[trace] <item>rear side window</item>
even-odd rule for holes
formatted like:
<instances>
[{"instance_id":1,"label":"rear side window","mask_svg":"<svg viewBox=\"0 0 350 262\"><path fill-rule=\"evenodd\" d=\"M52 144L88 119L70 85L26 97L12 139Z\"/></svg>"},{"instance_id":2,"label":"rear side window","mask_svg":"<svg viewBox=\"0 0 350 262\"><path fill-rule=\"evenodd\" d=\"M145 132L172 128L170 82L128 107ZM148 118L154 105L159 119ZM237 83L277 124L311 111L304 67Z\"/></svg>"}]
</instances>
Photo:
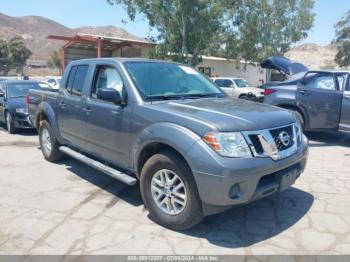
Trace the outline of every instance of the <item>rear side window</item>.
<instances>
[{"instance_id":1,"label":"rear side window","mask_svg":"<svg viewBox=\"0 0 350 262\"><path fill-rule=\"evenodd\" d=\"M337 74L336 76L338 83L339 89L342 90L347 89L345 88L344 87L346 79L346 74Z\"/></svg>"},{"instance_id":2,"label":"rear side window","mask_svg":"<svg viewBox=\"0 0 350 262\"><path fill-rule=\"evenodd\" d=\"M333 74L323 73L310 73L303 81L304 86L308 87L309 88L323 89L330 90L336 90L336 86L334 80Z\"/></svg>"},{"instance_id":3,"label":"rear side window","mask_svg":"<svg viewBox=\"0 0 350 262\"><path fill-rule=\"evenodd\" d=\"M350 75L348 75L347 78L345 86L345 90L348 91L350 91Z\"/></svg>"},{"instance_id":4,"label":"rear side window","mask_svg":"<svg viewBox=\"0 0 350 262\"><path fill-rule=\"evenodd\" d=\"M77 70L77 66L73 66L70 71L69 74L68 80L66 85L66 89L68 93L71 93L71 91L73 84L75 75Z\"/></svg>"},{"instance_id":5,"label":"rear side window","mask_svg":"<svg viewBox=\"0 0 350 262\"><path fill-rule=\"evenodd\" d=\"M67 92L72 95L81 96L83 91L84 85L87 75L88 69L88 65L83 65L79 66L73 66L70 71L66 87Z\"/></svg>"}]
</instances>

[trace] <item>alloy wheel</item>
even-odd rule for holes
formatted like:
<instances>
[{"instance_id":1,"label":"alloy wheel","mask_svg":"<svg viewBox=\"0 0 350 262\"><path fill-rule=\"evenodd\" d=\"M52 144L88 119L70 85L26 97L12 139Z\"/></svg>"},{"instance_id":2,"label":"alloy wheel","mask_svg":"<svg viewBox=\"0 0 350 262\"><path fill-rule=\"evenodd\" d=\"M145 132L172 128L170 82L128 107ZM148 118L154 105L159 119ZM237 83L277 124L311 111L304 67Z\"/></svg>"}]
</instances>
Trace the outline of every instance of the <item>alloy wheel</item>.
<instances>
[{"instance_id":1,"label":"alloy wheel","mask_svg":"<svg viewBox=\"0 0 350 262\"><path fill-rule=\"evenodd\" d=\"M52 146L51 141L51 137L49 132L45 127L42 131L42 146L44 151L46 155L50 155L51 154Z\"/></svg>"},{"instance_id":2,"label":"alloy wheel","mask_svg":"<svg viewBox=\"0 0 350 262\"><path fill-rule=\"evenodd\" d=\"M151 190L153 199L158 207L164 212L169 215L177 215L181 213L185 209L187 201L187 193L186 188L183 182L179 176L174 172L170 170L166 169L162 169L153 175L151 182Z\"/></svg>"}]
</instances>

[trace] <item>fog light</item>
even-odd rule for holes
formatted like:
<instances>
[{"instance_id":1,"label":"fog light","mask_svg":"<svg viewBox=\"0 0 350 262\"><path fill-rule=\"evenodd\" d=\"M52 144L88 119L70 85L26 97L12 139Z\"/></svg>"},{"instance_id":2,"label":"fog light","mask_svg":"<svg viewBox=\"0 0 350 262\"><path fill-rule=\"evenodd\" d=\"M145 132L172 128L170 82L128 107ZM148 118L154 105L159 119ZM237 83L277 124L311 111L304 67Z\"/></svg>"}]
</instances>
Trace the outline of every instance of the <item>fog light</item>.
<instances>
[{"instance_id":1,"label":"fog light","mask_svg":"<svg viewBox=\"0 0 350 262\"><path fill-rule=\"evenodd\" d=\"M229 193L229 197L233 199L235 199L239 198L242 194L241 189L239 184L235 184L230 188Z\"/></svg>"}]
</instances>

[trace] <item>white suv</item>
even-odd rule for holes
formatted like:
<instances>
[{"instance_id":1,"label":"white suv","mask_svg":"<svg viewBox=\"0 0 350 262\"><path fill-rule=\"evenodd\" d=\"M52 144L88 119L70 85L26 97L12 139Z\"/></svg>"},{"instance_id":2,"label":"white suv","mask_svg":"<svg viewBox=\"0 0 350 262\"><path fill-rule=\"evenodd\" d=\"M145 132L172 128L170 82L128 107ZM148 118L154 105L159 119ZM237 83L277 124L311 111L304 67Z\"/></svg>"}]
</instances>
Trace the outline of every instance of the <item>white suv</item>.
<instances>
[{"instance_id":1,"label":"white suv","mask_svg":"<svg viewBox=\"0 0 350 262\"><path fill-rule=\"evenodd\" d=\"M256 87L251 86L246 80L242 78L226 77L215 77L210 79L226 93L230 96L232 97L244 99L249 99L247 98L253 97L257 99L258 100L262 100L262 99L264 95L264 90L261 89Z\"/></svg>"}]
</instances>

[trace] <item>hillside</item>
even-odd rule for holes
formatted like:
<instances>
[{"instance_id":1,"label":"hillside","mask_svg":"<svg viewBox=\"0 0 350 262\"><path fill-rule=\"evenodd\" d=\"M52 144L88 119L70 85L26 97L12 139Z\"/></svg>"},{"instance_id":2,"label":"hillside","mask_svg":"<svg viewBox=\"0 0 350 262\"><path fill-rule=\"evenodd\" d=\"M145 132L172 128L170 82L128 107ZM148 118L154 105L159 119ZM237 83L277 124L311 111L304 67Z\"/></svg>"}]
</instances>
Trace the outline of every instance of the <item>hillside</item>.
<instances>
[{"instance_id":1,"label":"hillside","mask_svg":"<svg viewBox=\"0 0 350 262\"><path fill-rule=\"evenodd\" d=\"M63 43L59 41L48 40L47 36L51 34L70 36L72 36L78 33L87 33L91 34L111 36L141 40L142 38L133 35L121 28L112 26L94 27L69 28L49 19L38 16L12 17L0 13L0 38L9 39L15 36L19 35L23 37L27 46L32 52L31 60L39 60L45 63L53 50L61 47ZM314 44L303 44L301 45L295 46L285 55L291 59L305 64L311 68L335 68L334 58L336 53L336 49L333 45L321 46Z\"/></svg>"},{"instance_id":2,"label":"hillside","mask_svg":"<svg viewBox=\"0 0 350 262\"><path fill-rule=\"evenodd\" d=\"M286 55L289 58L294 61L297 61L306 65L310 68L315 69L332 69L337 67L334 61L335 56L337 52L335 45L320 46L316 44L313 44L304 44L293 47Z\"/></svg>"},{"instance_id":3,"label":"hillside","mask_svg":"<svg viewBox=\"0 0 350 262\"><path fill-rule=\"evenodd\" d=\"M140 40L143 38L134 36L123 29L113 26L93 27L69 28L49 19L43 17L37 16L13 17L0 13L0 38L7 40L15 36L22 36L25 40L26 46L31 50L33 54L30 58L32 60L39 60L46 61L53 50L61 47L64 42L58 41L48 40L47 36L51 34L70 36L72 36L78 33L86 33L98 35L103 35Z\"/></svg>"}]
</instances>

